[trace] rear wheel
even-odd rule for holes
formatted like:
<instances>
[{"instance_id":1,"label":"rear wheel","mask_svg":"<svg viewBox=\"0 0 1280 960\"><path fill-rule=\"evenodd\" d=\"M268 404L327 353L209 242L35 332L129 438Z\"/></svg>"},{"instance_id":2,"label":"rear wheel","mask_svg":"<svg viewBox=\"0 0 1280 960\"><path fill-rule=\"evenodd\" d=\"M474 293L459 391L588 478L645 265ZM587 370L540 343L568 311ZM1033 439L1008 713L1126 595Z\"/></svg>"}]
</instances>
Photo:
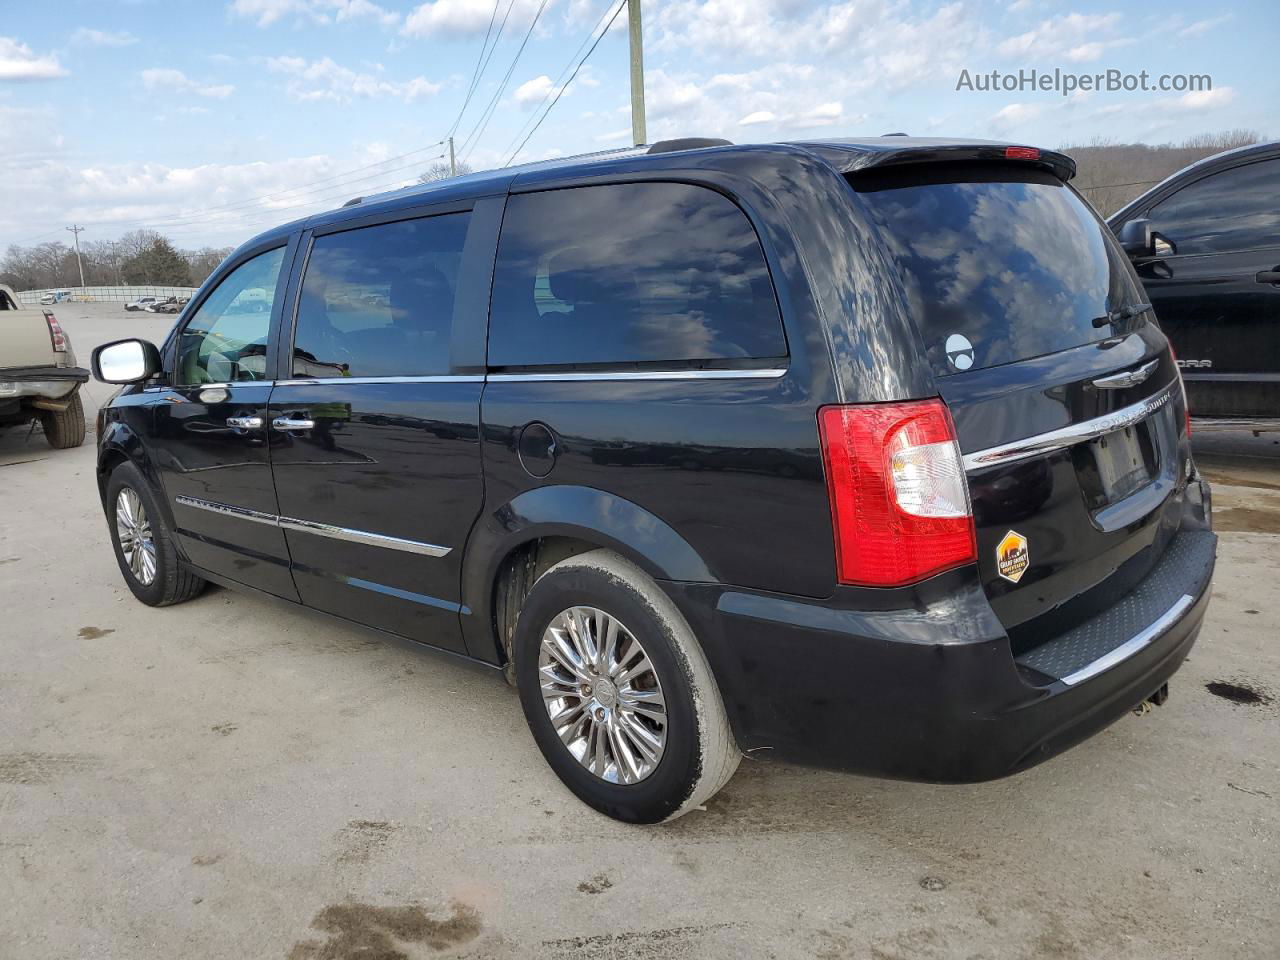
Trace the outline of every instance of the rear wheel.
<instances>
[{"instance_id":1,"label":"rear wheel","mask_svg":"<svg viewBox=\"0 0 1280 960\"><path fill-rule=\"evenodd\" d=\"M192 599L204 589L206 582L188 571L180 563L171 533L141 472L131 463L122 463L112 472L106 488L106 514L116 558L127 584L137 599L151 606L166 606Z\"/></svg>"},{"instance_id":2,"label":"rear wheel","mask_svg":"<svg viewBox=\"0 0 1280 960\"><path fill-rule=\"evenodd\" d=\"M41 410L40 418L46 439L50 446L56 449L63 449L77 447L83 443L86 432L86 427L82 402L78 390L71 398L66 409L59 411Z\"/></svg>"},{"instance_id":3,"label":"rear wheel","mask_svg":"<svg viewBox=\"0 0 1280 960\"><path fill-rule=\"evenodd\" d=\"M536 582L520 612L513 641L516 678L526 718L539 748L562 781L585 803L618 820L650 824L679 817L712 797L731 777L740 759L717 686L697 640L674 604L637 566L605 549L561 560Z\"/></svg>"}]
</instances>

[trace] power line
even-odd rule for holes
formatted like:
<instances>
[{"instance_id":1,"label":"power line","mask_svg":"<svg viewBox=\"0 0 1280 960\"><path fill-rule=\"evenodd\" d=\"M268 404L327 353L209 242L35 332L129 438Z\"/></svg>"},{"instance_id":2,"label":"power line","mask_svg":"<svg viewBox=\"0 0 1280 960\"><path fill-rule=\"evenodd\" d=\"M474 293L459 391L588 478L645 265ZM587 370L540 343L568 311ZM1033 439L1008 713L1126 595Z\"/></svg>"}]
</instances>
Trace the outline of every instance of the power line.
<instances>
[{"instance_id":1,"label":"power line","mask_svg":"<svg viewBox=\"0 0 1280 960\"><path fill-rule=\"evenodd\" d=\"M559 88L560 82L570 70L581 53L591 41L609 13L609 7L606 3L605 9L579 46L567 61L547 92L531 112L529 117L517 132L503 152L509 151L515 144L534 120L543 106Z\"/></svg>"},{"instance_id":2,"label":"power line","mask_svg":"<svg viewBox=\"0 0 1280 960\"><path fill-rule=\"evenodd\" d=\"M565 83L556 93L554 98L518 147L502 166L509 166L541 125L566 90L576 77L582 67L612 26L618 15L626 4L628 0L621 0L605 28L596 38Z\"/></svg>"},{"instance_id":3,"label":"power line","mask_svg":"<svg viewBox=\"0 0 1280 960\"><path fill-rule=\"evenodd\" d=\"M485 54L501 0L494 0L494 5L484 39L464 101L455 120L449 129L450 138L456 133L457 129L477 87L481 76L481 65L485 58Z\"/></svg>"},{"instance_id":4,"label":"power line","mask_svg":"<svg viewBox=\"0 0 1280 960\"><path fill-rule=\"evenodd\" d=\"M495 111L499 100L509 82L542 13L548 4L548 0L542 0L523 39L520 44L502 80L490 101L478 125L463 143L464 161L477 146Z\"/></svg>"},{"instance_id":5,"label":"power line","mask_svg":"<svg viewBox=\"0 0 1280 960\"><path fill-rule=\"evenodd\" d=\"M1147 180L1143 181L1137 181L1124 183L1108 184L1103 184L1088 186L1082 186L1078 189L1087 190L1092 190L1144 185L1154 184L1162 182L1161 180Z\"/></svg>"}]
</instances>

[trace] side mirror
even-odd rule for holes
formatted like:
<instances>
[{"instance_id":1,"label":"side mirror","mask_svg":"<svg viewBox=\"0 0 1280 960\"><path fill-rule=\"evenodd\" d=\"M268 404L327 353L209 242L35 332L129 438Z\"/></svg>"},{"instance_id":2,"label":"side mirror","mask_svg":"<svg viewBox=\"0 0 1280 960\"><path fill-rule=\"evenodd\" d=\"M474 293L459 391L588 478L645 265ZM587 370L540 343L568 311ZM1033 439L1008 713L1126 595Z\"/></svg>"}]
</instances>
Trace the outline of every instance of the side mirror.
<instances>
[{"instance_id":1,"label":"side mirror","mask_svg":"<svg viewBox=\"0 0 1280 960\"><path fill-rule=\"evenodd\" d=\"M162 362L158 348L148 341L137 339L125 339L100 346L92 351L91 365L94 376L102 382L115 384L131 384L149 380L161 371Z\"/></svg>"},{"instance_id":2,"label":"side mirror","mask_svg":"<svg viewBox=\"0 0 1280 960\"><path fill-rule=\"evenodd\" d=\"M1132 219L1124 223L1118 232L1117 237L1124 252L1131 257L1153 256L1154 252L1150 219Z\"/></svg>"}]
</instances>

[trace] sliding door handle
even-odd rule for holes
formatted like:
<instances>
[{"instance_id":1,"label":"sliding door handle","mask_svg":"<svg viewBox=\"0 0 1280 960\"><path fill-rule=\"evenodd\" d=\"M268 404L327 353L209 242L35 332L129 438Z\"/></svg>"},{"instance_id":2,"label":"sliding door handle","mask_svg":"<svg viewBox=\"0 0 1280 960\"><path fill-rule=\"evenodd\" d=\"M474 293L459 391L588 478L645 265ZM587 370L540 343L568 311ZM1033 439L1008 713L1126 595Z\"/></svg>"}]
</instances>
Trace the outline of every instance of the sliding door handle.
<instances>
[{"instance_id":1,"label":"sliding door handle","mask_svg":"<svg viewBox=\"0 0 1280 960\"><path fill-rule=\"evenodd\" d=\"M311 430L315 428L315 422L311 419L297 419L284 416L275 418L272 422L272 427L277 430L281 431L304 430Z\"/></svg>"},{"instance_id":2,"label":"sliding door handle","mask_svg":"<svg viewBox=\"0 0 1280 960\"><path fill-rule=\"evenodd\" d=\"M1255 275L1255 280L1259 283L1280 284L1280 268L1261 271Z\"/></svg>"},{"instance_id":3,"label":"sliding door handle","mask_svg":"<svg viewBox=\"0 0 1280 960\"><path fill-rule=\"evenodd\" d=\"M263 421L261 417L255 416L235 416L226 418L225 423L230 427L247 430L252 430L261 429L263 425Z\"/></svg>"}]
</instances>

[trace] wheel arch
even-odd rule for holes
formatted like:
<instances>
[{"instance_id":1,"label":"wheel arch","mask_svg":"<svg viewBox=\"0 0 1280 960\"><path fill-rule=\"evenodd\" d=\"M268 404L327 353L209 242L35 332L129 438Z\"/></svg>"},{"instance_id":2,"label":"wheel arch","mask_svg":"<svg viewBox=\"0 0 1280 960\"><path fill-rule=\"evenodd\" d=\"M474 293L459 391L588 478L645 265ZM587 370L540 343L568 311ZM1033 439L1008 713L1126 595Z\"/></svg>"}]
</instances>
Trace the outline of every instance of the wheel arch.
<instances>
[{"instance_id":1,"label":"wheel arch","mask_svg":"<svg viewBox=\"0 0 1280 960\"><path fill-rule=\"evenodd\" d=\"M594 549L607 548L629 560L654 579L715 583L719 582L700 555L671 525L637 504L604 491L580 486L561 485L535 488L486 513L473 529L465 551L462 574L462 603L470 615L464 617L464 634L471 657L498 664L508 664L511 634L523 599L544 570L565 558Z\"/></svg>"}]
</instances>

